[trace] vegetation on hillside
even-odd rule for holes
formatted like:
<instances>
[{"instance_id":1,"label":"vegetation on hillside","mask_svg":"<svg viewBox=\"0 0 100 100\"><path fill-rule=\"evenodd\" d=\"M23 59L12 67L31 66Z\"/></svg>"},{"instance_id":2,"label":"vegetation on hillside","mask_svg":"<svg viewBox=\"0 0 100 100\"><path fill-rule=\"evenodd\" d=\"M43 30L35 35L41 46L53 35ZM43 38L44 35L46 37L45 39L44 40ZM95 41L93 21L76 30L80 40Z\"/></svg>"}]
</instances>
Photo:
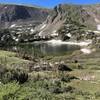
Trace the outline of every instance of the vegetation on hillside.
<instances>
[{"instance_id":1,"label":"vegetation on hillside","mask_svg":"<svg viewBox=\"0 0 100 100\"><path fill-rule=\"evenodd\" d=\"M65 41L66 40L77 40L78 41L83 39L85 38L81 35L86 33L85 32L86 26L77 21L73 21L71 17L67 16L69 17L66 17L66 20L63 26L58 30L59 36L61 39ZM71 36L68 35L69 33L70 35Z\"/></svg>"},{"instance_id":2,"label":"vegetation on hillside","mask_svg":"<svg viewBox=\"0 0 100 100\"><path fill-rule=\"evenodd\" d=\"M29 43L25 44L27 42L32 42L34 41L33 36L34 38L34 34L27 34L28 32L24 33L24 32L18 34L17 35L15 30L13 34L11 29L4 29L0 30L0 45L2 50L0 50L0 100L100 100L100 38L100 34L95 34L92 32L86 34L86 31L87 27L82 22L86 21L81 16L81 14L84 14L84 10L80 6L66 5L62 7L64 8L59 8L61 14L67 10L66 14L64 19L66 19L65 22L62 27L58 30L59 36L58 38L62 39L64 41L68 40L79 41L88 39L92 39L93 43L87 47L81 47L84 48L88 48L93 49L93 52L85 54L79 50L75 50L74 52L69 53L65 53L62 55L43 55L38 49L34 49L34 48L29 49ZM12 50L12 45L16 46L19 48L14 48L14 50ZM8 48L2 48L6 46L10 47ZM22 42L23 44L24 42L25 46L23 46ZM41 40L40 36L38 39ZM9 51L4 51L7 50Z\"/></svg>"}]
</instances>

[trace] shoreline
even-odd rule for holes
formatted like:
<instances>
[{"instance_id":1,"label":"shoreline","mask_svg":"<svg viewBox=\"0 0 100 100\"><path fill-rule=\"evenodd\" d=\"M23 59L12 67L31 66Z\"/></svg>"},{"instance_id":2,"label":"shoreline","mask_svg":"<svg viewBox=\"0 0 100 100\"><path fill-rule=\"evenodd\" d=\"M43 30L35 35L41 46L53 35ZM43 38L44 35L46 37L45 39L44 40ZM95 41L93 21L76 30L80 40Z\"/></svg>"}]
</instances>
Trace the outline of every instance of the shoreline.
<instances>
[{"instance_id":1,"label":"shoreline","mask_svg":"<svg viewBox=\"0 0 100 100\"><path fill-rule=\"evenodd\" d=\"M51 40L44 43L48 43L52 45L61 45L65 44L72 45L85 46L87 46L92 43L92 40L89 40L77 42L75 41L76 42L72 41L66 42L61 40L57 40L53 39L54 40Z\"/></svg>"},{"instance_id":2,"label":"shoreline","mask_svg":"<svg viewBox=\"0 0 100 100\"><path fill-rule=\"evenodd\" d=\"M44 41L36 41L29 43L31 42L25 43L21 43L24 44L35 44L33 43L38 44L44 43L55 46L64 45L72 45L81 46L82 47L87 46L91 44L92 44L92 40L87 40L78 42L76 41L67 41L69 42L60 40L53 39L52 40Z\"/></svg>"}]
</instances>

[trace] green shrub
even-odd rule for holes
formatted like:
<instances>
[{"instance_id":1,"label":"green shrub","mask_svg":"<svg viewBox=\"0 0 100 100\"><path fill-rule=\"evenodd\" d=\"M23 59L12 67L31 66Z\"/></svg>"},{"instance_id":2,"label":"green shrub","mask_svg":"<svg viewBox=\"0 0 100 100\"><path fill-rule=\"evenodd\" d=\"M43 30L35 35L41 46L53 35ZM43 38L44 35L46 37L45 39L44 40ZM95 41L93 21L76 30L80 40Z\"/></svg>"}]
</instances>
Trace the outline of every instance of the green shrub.
<instances>
[{"instance_id":1,"label":"green shrub","mask_svg":"<svg viewBox=\"0 0 100 100\"><path fill-rule=\"evenodd\" d=\"M10 70L5 73L4 74L1 78L1 82L3 83L7 83L12 81L16 81L20 83L23 83L27 81L28 79L28 74L25 72L21 70L15 70L17 69L14 70Z\"/></svg>"},{"instance_id":2,"label":"green shrub","mask_svg":"<svg viewBox=\"0 0 100 100\"><path fill-rule=\"evenodd\" d=\"M4 74L8 71L5 67L6 66L4 66L0 64L0 80Z\"/></svg>"},{"instance_id":3,"label":"green shrub","mask_svg":"<svg viewBox=\"0 0 100 100\"><path fill-rule=\"evenodd\" d=\"M64 87L63 90L63 91L67 93L68 92L73 93L75 89L75 88L71 86L66 86L68 87Z\"/></svg>"},{"instance_id":4,"label":"green shrub","mask_svg":"<svg viewBox=\"0 0 100 100\"><path fill-rule=\"evenodd\" d=\"M18 83L12 82L14 83L10 83L3 85L4 84L1 85L0 83L0 100L14 100L12 99L8 99L12 97L13 97L14 94L20 89L20 85Z\"/></svg>"},{"instance_id":5,"label":"green shrub","mask_svg":"<svg viewBox=\"0 0 100 100\"><path fill-rule=\"evenodd\" d=\"M62 74L60 77L61 81L65 82L69 82L74 79L79 79L76 77L68 74L66 75Z\"/></svg>"},{"instance_id":6,"label":"green shrub","mask_svg":"<svg viewBox=\"0 0 100 100\"><path fill-rule=\"evenodd\" d=\"M96 98L100 98L100 92L96 92L95 95Z\"/></svg>"}]
</instances>

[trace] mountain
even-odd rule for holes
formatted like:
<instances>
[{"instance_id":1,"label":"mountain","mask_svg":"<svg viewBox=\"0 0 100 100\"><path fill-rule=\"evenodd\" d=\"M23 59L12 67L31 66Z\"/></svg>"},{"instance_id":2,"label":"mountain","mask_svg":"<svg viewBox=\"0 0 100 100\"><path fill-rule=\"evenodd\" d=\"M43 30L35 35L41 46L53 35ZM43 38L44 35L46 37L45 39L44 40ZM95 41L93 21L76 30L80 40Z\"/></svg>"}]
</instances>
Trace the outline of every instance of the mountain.
<instances>
[{"instance_id":1,"label":"mountain","mask_svg":"<svg viewBox=\"0 0 100 100\"><path fill-rule=\"evenodd\" d=\"M19 24L17 25L21 24L24 25L22 24L27 24L31 23L29 24L34 23L32 24L36 23L39 24L43 22L46 18L48 15L50 11L49 9L43 8L32 6L19 5L9 4L0 4L0 27L6 28L13 24Z\"/></svg>"},{"instance_id":2,"label":"mountain","mask_svg":"<svg viewBox=\"0 0 100 100\"><path fill-rule=\"evenodd\" d=\"M71 40L80 40L86 38L84 37L89 37L86 39L91 39L91 37L92 37L96 38L95 37L94 33L99 33L100 29L100 12L99 14L100 10L100 6L99 4L97 5L74 5L65 4L61 4L57 5L54 9L52 14L47 17L46 22L45 20L42 24L35 28L35 29L37 32L36 36L37 35L38 35L42 37L43 36L47 37L48 36L55 37L59 38L63 40L67 40L67 39L71 38ZM86 35L89 34L89 36Z\"/></svg>"},{"instance_id":3,"label":"mountain","mask_svg":"<svg viewBox=\"0 0 100 100\"><path fill-rule=\"evenodd\" d=\"M11 40L12 37L12 40L19 42L32 42L38 40L45 40L56 39L60 39L64 41L79 41L92 40L97 41L97 39L100 39L100 6L99 4L95 5L77 5L63 4L59 4L53 9L49 9L37 7L32 7L20 5L0 5L0 19L1 25L7 27L8 24L9 28L8 26L9 40ZM5 30L2 30L1 40L4 42L5 41L5 37L8 41L8 37L7 34L4 35L3 33L7 33L7 31L5 32ZM2 24L3 23L5 24Z\"/></svg>"}]
</instances>

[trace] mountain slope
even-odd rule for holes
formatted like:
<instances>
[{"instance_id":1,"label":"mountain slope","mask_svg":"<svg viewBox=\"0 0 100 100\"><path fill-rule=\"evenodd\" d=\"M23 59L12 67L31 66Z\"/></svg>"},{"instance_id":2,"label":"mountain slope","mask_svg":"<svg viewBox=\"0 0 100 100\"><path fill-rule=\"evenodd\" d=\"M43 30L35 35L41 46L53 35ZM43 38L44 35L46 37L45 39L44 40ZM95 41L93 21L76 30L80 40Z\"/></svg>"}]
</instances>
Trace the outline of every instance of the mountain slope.
<instances>
[{"instance_id":1,"label":"mountain slope","mask_svg":"<svg viewBox=\"0 0 100 100\"><path fill-rule=\"evenodd\" d=\"M53 8L55 9L46 9L38 7L33 7L18 5L0 5L0 25L4 27L2 28L9 28L9 32L8 33L12 39L13 40L19 42L32 42L38 40L58 39L60 39L64 41L84 41L90 39L95 41L99 41L96 39L100 39L100 17L99 19L100 13L100 5L74 5L64 4L60 4L57 6ZM4 37L8 39L8 38L7 34L3 34L1 31L2 35L0 38L1 38L3 43L5 41ZM5 30L1 30L4 32L5 32Z\"/></svg>"},{"instance_id":2,"label":"mountain slope","mask_svg":"<svg viewBox=\"0 0 100 100\"><path fill-rule=\"evenodd\" d=\"M30 22L32 21L34 23L40 23L44 21L48 15L50 11L51 10L37 7L33 7L21 5L16 5L4 4L0 4L0 26L7 27L13 23L14 24L18 24L22 22L22 24L26 22L32 23Z\"/></svg>"},{"instance_id":3,"label":"mountain slope","mask_svg":"<svg viewBox=\"0 0 100 100\"><path fill-rule=\"evenodd\" d=\"M64 30L66 28L67 33L71 33L70 32L74 33L76 32L77 34L77 31L74 30L78 30L80 31L79 34L80 34L83 32L79 30L82 29L84 30L84 34L83 35L87 32L91 30L91 32L94 31L99 31L100 29L100 12L99 14L100 10L100 5L71 5L65 4L61 4L57 6L54 9L53 13L47 17L46 21L42 22L44 23L35 28L39 36L58 36L59 34L59 32L58 31L63 29ZM65 28L62 28L63 27Z\"/></svg>"}]
</instances>

